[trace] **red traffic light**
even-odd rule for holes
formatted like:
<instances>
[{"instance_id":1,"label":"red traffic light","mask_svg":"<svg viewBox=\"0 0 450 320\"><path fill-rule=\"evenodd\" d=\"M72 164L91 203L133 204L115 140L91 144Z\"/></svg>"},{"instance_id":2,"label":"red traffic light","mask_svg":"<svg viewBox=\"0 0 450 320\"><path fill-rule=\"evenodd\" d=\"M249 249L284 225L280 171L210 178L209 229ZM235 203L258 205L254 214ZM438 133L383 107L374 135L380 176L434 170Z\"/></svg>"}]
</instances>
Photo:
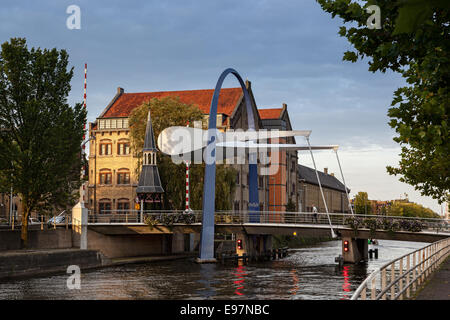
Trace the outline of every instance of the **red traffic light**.
<instances>
[{"instance_id":1,"label":"red traffic light","mask_svg":"<svg viewBox=\"0 0 450 320\"><path fill-rule=\"evenodd\" d=\"M242 240L240 239L237 240L237 245L238 249L242 249Z\"/></svg>"},{"instance_id":2,"label":"red traffic light","mask_svg":"<svg viewBox=\"0 0 450 320\"><path fill-rule=\"evenodd\" d=\"M344 242L344 252L348 252L349 250L349 243L346 239Z\"/></svg>"}]
</instances>

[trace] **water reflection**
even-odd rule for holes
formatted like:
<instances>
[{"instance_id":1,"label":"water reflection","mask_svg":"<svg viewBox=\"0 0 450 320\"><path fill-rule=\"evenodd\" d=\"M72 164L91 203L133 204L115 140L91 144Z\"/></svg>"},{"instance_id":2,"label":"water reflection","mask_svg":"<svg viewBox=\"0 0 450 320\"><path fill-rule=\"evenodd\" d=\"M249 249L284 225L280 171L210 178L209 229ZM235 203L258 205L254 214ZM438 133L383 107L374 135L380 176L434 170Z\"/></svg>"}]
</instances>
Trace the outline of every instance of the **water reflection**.
<instances>
[{"instance_id":1,"label":"water reflection","mask_svg":"<svg viewBox=\"0 0 450 320\"><path fill-rule=\"evenodd\" d=\"M348 293L352 290L350 288L351 286L350 281L349 270L349 266L347 265L342 267L342 274L344 282L342 286L343 292L344 290L344 295L342 299L343 300L349 299Z\"/></svg>"},{"instance_id":2,"label":"water reflection","mask_svg":"<svg viewBox=\"0 0 450 320\"><path fill-rule=\"evenodd\" d=\"M299 284L299 279L297 275L297 270L293 269L290 272L292 276L293 286L293 287L290 291L291 294L295 296L298 292L299 288L298 282Z\"/></svg>"},{"instance_id":3,"label":"water reflection","mask_svg":"<svg viewBox=\"0 0 450 320\"><path fill-rule=\"evenodd\" d=\"M349 299L359 285L369 273L392 259L424 246L425 244L408 242L380 241L378 260L372 259L362 265L346 265L339 270L334 261L335 257L341 253L341 241L331 241L294 250L289 256L281 260L236 266L215 264L200 265L188 260L182 260L144 264L128 265L81 272L81 290L68 290L66 284L67 278L65 274L0 282L0 299L176 299L300 299L319 300L330 299L334 300Z\"/></svg>"},{"instance_id":4,"label":"water reflection","mask_svg":"<svg viewBox=\"0 0 450 320\"><path fill-rule=\"evenodd\" d=\"M234 292L234 293L239 296L243 296L245 294L241 291L244 289L245 276L249 275L246 272L246 267L243 265L239 265L239 266L235 268L233 274L235 277L234 284L238 286L236 288Z\"/></svg>"}]
</instances>

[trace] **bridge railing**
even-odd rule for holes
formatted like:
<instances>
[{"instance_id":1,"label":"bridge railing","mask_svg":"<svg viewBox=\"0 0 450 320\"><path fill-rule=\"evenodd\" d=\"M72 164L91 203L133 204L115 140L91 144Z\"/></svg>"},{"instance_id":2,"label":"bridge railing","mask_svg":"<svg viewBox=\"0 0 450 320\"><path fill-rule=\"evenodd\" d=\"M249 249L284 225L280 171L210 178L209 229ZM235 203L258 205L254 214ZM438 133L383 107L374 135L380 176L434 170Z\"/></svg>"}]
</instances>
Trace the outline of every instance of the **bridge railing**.
<instances>
[{"instance_id":1,"label":"bridge railing","mask_svg":"<svg viewBox=\"0 0 450 320\"><path fill-rule=\"evenodd\" d=\"M351 300L368 300L394 300L408 298L412 297L425 281L439 266L450 254L450 238L446 238L423 248L407 254L387 263L380 268L371 273L358 288L353 295Z\"/></svg>"},{"instance_id":2,"label":"bridge railing","mask_svg":"<svg viewBox=\"0 0 450 320\"><path fill-rule=\"evenodd\" d=\"M217 211L215 214L215 220L216 224L241 224L245 223L284 224L313 224L330 225L330 221L333 226L345 226L349 224L349 220L354 221L361 230L368 227L364 224L369 220L376 220L377 223L395 222L398 228L405 225L417 224L420 230L424 230L445 233L449 232L449 221L442 219L371 215L354 215L343 213L319 213L315 216L312 212L289 212L267 211L252 212L246 211L232 212L234 211ZM183 223L187 221L190 223L201 223L202 219L202 211L192 211L188 214L182 210L149 211L129 210L105 210L100 214L89 214L89 223L110 224L116 223L121 224L128 224L145 223L149 221L158 222ZM191 219L185 219L190 213Z\"/></svg>"}]
</instances>

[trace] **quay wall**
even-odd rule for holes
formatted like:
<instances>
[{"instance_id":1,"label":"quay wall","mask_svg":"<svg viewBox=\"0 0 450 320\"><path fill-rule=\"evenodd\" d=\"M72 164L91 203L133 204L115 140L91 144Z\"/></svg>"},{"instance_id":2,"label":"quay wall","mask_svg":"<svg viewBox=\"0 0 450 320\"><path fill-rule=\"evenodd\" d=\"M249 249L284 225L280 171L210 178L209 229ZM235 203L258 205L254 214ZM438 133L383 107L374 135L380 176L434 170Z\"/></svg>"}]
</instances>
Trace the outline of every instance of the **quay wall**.
<instances>
[{"instance_id":1,"label":"quay wall","mask_svg":"<svg viewBox=\"0 0 450 320\"><path fill-rule=\"evenodd\" d=\"M50 250L27 250L0 252L0 279L8 279L20 277L35 276L57 273L67 273L67 268L71 265L77 265L82 270L101 267L109 264L109 261L97 251L91 250L67 249L54 249Z\"/></svg>"}]
</instances>

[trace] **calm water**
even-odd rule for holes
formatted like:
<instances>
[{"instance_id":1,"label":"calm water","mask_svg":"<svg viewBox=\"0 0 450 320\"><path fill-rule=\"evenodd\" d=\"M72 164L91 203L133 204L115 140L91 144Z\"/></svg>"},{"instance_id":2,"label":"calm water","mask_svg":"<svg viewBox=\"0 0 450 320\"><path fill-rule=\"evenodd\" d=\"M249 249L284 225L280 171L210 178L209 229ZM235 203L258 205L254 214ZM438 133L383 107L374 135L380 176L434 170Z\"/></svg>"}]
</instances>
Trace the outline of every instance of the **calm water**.
<instances>
[{"instance_id":1,"label":"calm water","mask_svg":"<svg viewBox=\"0 0 450 320\"><path fill-rule=\"evenodd\" d=\"M13 281L0 282L0 299L323 299L349 299L354 291L370 272L392 259L427 245L420 243L393 241L379 241L379 259L360 265L347 265L339 269L333 259L341 253L341 241L332 241L294 250L288 257L278 261L259 263L251 263L246 266L239 266L214 264L208 265L199 265L188 260L182 260L144 264L138 264L106 268L82 273L81 280L81 290L67 290L66 283L68 275L47 276Z\"/></svg>"}]
</instances>

